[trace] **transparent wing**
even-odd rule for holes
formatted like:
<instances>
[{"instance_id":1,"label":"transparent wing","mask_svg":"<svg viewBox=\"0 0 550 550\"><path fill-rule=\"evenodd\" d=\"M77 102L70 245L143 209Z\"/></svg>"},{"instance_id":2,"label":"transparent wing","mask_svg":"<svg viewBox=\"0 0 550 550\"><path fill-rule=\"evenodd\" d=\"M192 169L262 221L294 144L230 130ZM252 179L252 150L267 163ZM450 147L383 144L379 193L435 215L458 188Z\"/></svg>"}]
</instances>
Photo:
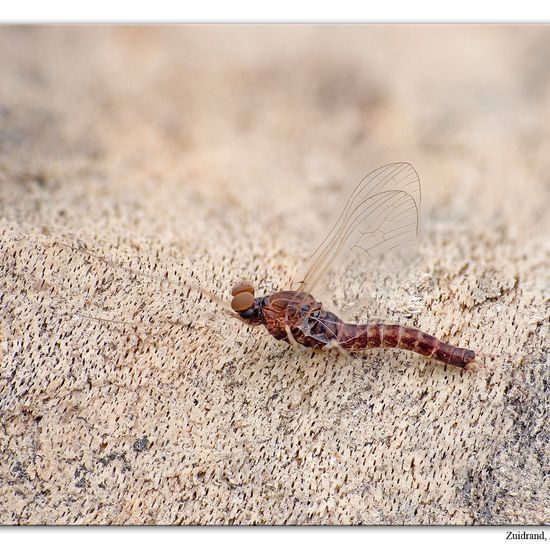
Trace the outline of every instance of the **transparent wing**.
<instances>
[{"instance_id":1,"label":"transparent wing","mask_svg":"<svg viewBox=\"0 0 550 550\"><path fill-rule=\"evenodd\" d=\"M394 163L380 167L363 178L351 195L335 225L307 262L302 274L292 286L297 286L297 290L313 294L326 274L350 251L356 251L370 256L390 251L415 240L418 230L418 221L421 199L421 191L419 177L413 166L407 163Z\"/></svg>"}]
</instances>

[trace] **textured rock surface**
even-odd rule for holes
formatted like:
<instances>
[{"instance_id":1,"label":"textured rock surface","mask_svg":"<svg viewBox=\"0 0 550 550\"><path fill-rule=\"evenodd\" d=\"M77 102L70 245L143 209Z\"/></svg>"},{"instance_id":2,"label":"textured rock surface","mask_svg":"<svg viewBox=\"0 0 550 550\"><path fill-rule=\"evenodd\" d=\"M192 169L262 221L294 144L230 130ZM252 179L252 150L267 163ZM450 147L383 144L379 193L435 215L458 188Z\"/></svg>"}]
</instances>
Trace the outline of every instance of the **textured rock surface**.
<instances>
[{"instance_id":1,"label":"textured rock surface","mask_svg":"<svg viewBox=\"0 0 550 550\"><path fill-rule=\"evenodd\" d=\"M0 30L0 210L1 236L0 523L102 524L109 523L464 524L537 523L547 521L550 505L548 407L549 363L548 339L550 71L545 54L550 47L549 27L239 27L208 26L192 28L4 28ZM227 298L230 286L244 276L266 292L282 286L311 251L354 182L372 168L396 160L408 160L418 168L423 186L423 228L414 269L378 280L357 274L369 271L368 261L344 277L333 295L337 306L368 296L372 305L355 313L356 318L375 316L410 324L479 352L481 367L465 373L401 351L379 350L357 358L297 352L269 338L263 330L248 330L196 292L160 280L193 281Z\"/></svg>"}]
</instances>

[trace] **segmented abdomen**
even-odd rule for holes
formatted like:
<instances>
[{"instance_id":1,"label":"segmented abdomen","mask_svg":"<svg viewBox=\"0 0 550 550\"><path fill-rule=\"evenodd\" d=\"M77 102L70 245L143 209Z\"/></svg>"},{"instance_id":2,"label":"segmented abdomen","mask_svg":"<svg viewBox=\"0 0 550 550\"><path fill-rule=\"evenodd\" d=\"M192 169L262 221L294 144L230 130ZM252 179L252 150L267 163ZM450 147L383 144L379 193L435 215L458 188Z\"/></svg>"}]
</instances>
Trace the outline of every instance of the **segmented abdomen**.
<instances>
[{"instance_id":1,"label":"segmented abdomen","mask_svg":"<svg viewBox=\"0 0 550 550\"><path fill-rule=\"evenodd\" d=\"M444 363L464 368L475 360L475 353L467 349L455 347L417 329L401 326L403 325L374 324L358 325L343 323L338 334L338 343L345 349L356 351L372 348L383 347L398 348L412 351Z\"/></svg>"}]
</instances>

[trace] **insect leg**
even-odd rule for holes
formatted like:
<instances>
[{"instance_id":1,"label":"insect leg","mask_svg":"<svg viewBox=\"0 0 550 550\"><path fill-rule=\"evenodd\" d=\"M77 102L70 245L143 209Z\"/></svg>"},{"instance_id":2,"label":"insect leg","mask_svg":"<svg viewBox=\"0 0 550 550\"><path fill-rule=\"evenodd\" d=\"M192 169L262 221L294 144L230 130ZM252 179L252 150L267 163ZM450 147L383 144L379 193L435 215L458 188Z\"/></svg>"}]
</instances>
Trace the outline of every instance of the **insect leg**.
<instances>
[{"instance_id":1,"label":"insect leg","mask_svg":"<svg viewBox=\"0 0 550 550\"><path fill-rule=\"evenodd\" d=\"M330 341L329 342L329 343L325 345L323 349L326 350L330 350L335 349L338 353L340 355L347 358L351 356L350 355L348 351L342 347L338 340L334 339Z\"/></svg>"},{"instance_id":2,"label":"insect leg","mask_svg":"<svg viewBox=\"0 0 550 550\"><path fill-rule=\"evenodd\" d=\"M174 280L168 278L167 273L163 276L159 276L142 272L138 270L129 268L112 261L105 257L94 253L84 248L75 246L58 241L53 241L52 245L54 245L71 250L97 260L112 268L124 271L130 274L143 279L147 279L158 283L161 287L164 285L169 285L175 288L186 288L192 291L195 291L204 296L211 301L220 305L228 312L232 311L228 302L223 300L214 293L209 290L188 281Z\"/></svg>"},{"instance_id":3,"label":"insect leg","mask_svg":"<svg viewBox=\"0 0 550 550\"><path fill-rule=\"evenodd\" d=\"M288 341L291 346L295 348L299 348L300 346L293 335L289 326L285 324L285 331L287 335Z\"/></svg>"}]
</instances>

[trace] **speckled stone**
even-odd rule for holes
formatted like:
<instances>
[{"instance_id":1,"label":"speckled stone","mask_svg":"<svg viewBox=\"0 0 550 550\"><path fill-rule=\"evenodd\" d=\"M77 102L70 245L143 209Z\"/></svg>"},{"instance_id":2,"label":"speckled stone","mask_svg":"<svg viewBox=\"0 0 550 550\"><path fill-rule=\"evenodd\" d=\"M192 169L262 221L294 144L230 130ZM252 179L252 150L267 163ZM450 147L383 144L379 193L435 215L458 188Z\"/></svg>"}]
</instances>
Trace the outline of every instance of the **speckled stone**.
<instances>
[{"instance_id":1,"label":"speckled stone","mask_svg":"<svg viewBox=\"0 0 550 550\"><path fill-rule=\"evenodd\" d=\"M549 378L548 318L550 126L550 27L400 27L190 27L144 28L7 27L0 29L0 500L1 524L534 524L547 522L550 505L548 394ZM480 366L468 371L444 366L407 352L381 349L356 357L296 350L270 337L263 328L249 329L184 283L200 285L227 301L235 283L251 279L259 294L283 288L329 227L354 183L370 170L391 161L412 161L421 176L423 196L421 235L412 268L380 276L379 264L363 257L329 280L322 301L340 314L359 300L348 321L375 319L415 326L448 342L477 351Z\"/></svg>"}]
</instances>

